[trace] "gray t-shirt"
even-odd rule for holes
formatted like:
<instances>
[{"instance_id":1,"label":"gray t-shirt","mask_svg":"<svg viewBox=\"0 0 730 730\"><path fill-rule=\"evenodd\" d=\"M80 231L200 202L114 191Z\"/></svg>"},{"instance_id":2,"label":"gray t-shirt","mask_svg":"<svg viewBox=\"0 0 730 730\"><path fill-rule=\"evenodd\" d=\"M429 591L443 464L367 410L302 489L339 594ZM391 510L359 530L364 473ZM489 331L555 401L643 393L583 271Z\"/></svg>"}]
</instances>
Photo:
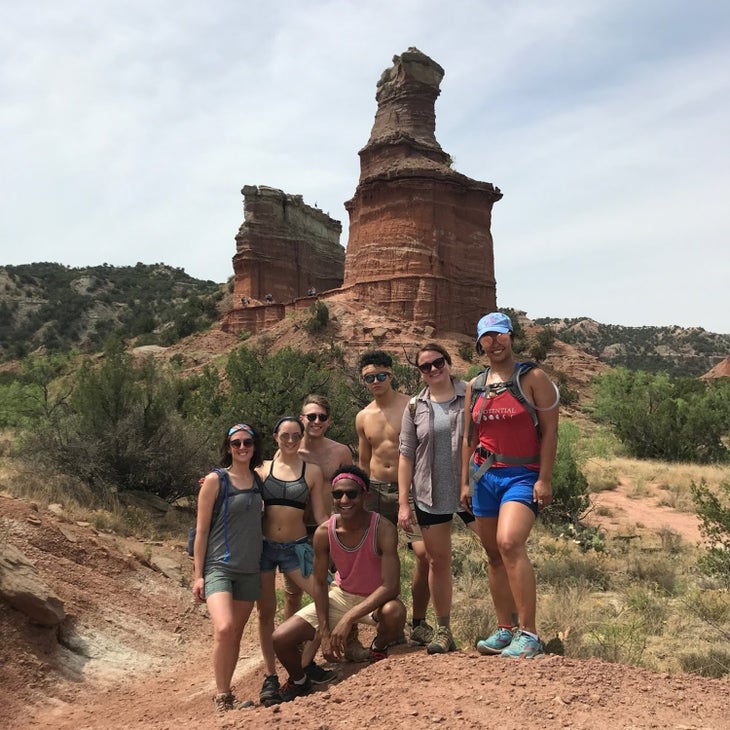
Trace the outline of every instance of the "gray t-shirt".
<instances>
[{"instance_id":1,"label":"gray t-shirt","mask_svg":"<svg viewBox=\"0 0 730 730\"><path fill-rule=\"evenodd\" d=\"M454 483L454 471L452 461L452 437L449 413L451 400L444 402L430 401L433 417L433 460L431 477L432 481L432 505L428 506L418 503L419 510L432 514L452 514L460 509L458 489Z\"/></svg>"}]
</instances>

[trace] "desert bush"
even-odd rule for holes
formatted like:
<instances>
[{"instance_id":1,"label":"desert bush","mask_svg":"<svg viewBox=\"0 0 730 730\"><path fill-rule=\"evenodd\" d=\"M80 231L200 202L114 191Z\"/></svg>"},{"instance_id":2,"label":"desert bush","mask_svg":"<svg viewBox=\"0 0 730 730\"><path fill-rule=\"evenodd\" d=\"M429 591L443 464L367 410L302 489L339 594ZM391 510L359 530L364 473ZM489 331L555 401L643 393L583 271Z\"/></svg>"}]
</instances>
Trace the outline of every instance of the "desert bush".
<instances>
[{"instance_id":1,"label":"desert bush","mask_svg":"<svg viewBox=\"0 0 730 730\"><path fill-rule=\"evenodd\" d=\"M607 560L598 553L583 554L575 544L561 540L555 540L551 549L546 549L545 541L541 544L543 548L533 559L534 568L540 582L555 587L589 587L600 590L608 590L611 584L610 572Z\"/></svg>"},{"instance_id":2,"label":"desert bush","mask_svg":"<svg viewBox=\"0 0 730 730\"><path fill-rule=\"evenodd\" d=\"M630 577L649 585L658 587L668 595L674 595L677 590L677 563L673 558L660 554L633 554L627 562L627 573Z\"/></svg>"},{"instance_id":3,"label":"desert bush","mask_svg":"<svg viewBox=\"0 0 730 730\"><path fill-rule=\"evenodd\" d=\"M662 550L667 554L677 554L681 552L683 547L683 540L681 535L667 526L658 529L658 534L661 542Z\"/></svg>"},{"instance_id":4,"label":"desert bush","mask_svg":"<svg viewBox=\"0 0 730 730\"><path fill-rule=\"evenodd\" d=\"M475 354L475 349L473 343L469 342L463 342L458 345L458 354L465 362L470 363L473 361Z\"/></svg>"},{"instance_id":5,"label":"desert bush","mask_svg":"<svg viewBox=\"0 0 730 730\"><path fill-rule=\"evenodd\" d=\"M654 375L620 368L597 377L594 382L594 407L596 416L610 424L617 436L635 457L704 463L727 461L730 454L723 441L730 428L730 383L723 382L707 384L691 378L671 378L664 374Z\"/></svg>"},{"instance_id":6,"label":"desert bush","mask_svg":"<svg viewBox=\"0 0 730 730\"><path fill-rule=\"evenodd\" d=\"M669 610L667 597L641 586L629 587L625 600L627 608L640 618L648 635L661 635L664 630Z\"/></svg>"},{"instance_id":7,"label":"desert bush","mask_svg":"<svg viewBox=\"0 0 730 730\"><path fill-rule=\"evenodd\" d=\"M647 644L647 635L645 627L641 618L631 613L627 613L612 620L602 622L583 633L580 644L577 650L577 655L581 657L597 657L613 663L640 664Z\"/></svg>"},{"instance_id":8,"label":"desert bush","mask_svg":"<svg viewBox=\"0 0 730 730\"><path fill-rule=\"evenodd\" d=\"M309 306L310 317L304 324L304 329L311 334L318 332L326 328L329 322L329 310L327 306L324 302L318 300Z\"/></svg>"},{"instance_id":9,"label":"desert bush","mask_svg":"<svg viewBox=\"0 0 730 730\"><path fill-rule=\"evenodd\" d=\"M730 586L730 480L721 483L718 490L719 496L711 491L703 480L698 484L692 484L691 490L701 522L700 531L709 545L708 550L700 557L700 566L702 570L711 575L718 577L726 585Z\"/></svg>"},{"instance_id":10,"label":"desert bush","mask_svg":"<svg viewBox=\"0 0 730 730\"><path fill-rule=\"evenodd\" d=\"M730 675L730 651L725 649L711 648L706 653L696 652L681 654L678 657L681 668L686 672L712 678L719 678Z\"/></svg>"}]
</instances>

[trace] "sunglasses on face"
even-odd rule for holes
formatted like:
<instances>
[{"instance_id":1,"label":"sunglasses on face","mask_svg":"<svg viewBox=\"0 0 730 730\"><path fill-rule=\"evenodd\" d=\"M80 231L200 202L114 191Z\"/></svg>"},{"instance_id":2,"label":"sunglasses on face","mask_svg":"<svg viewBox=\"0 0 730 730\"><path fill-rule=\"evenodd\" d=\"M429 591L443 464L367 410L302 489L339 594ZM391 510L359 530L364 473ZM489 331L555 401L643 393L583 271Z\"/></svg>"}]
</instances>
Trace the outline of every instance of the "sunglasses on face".
<instances>
[{"instance_id":1,"label":"sunglasses on face","mask_svg":"<svg viewBox=\"0 0 730 730\"><path fill-rule=\"evenodd\" d=\"M327 414L319 412L321 413L310 413L305 415L305 418L311 423L315 422L315 421L319 420L319 422L325 422L330 418Z\"/></svg>"},{"instance_id":2,"label":"sunglasses on face","mask_svg":"<svg viewBox=\"0 0 730 730\"><path fill-rule=\"evenodd\" d=\"M298 431L293 433L286 433L278 434L278 438L282 441L287 442L291 442L296 443L300 441L302 436Z\"/></svg>"},{"instance_id":3,"label":"sunglasses on face","mask_svg":"<svg viewBox=\"0 0 730 730\"><path fill-rule=\"evenodd\" d=\"M239 449L243 447L248 448L254 446L254 439L247 438L242 440L238 439L233 439L229 441L230 446L234 448Z\"/></svg>"},{"instance_id":4,"label":"sunglasses on face","mask_svg":"<svg viewBox=\"0 0 730 730\"><path fill-rule=\"evenodd\" d=\"M443 369L446 361L444 356L442 356L437 358L432 361L422 363L417 366L422 373L427 374L431 372L432 368L439 370Z\"/></svg>"},{"instance_id":5,"label":"sunglasses on face","mask_svg":"<svg viewBox=\"0 0 730 730\"><path fill-rule=\"evenodd\" d=\"M373 384L377 379L377 382L382 383L389 377L390 373L385 372L381 372L376 374L367 374L363 376L364 381L368 384Z\"/></svg>"},{"instance_id":6,"label":"sunglasses on face","mask_svg":"<svg viewBox=\"0 0 730 730\"><path fill-rule=\"evenodd\" d=\"M336 500L341 500L345 495L350 500L356 499L361 493L361 491L356 489L336 489L332 490L332 498Z\"/></svg>"},{"instance_id":7,"label":"sunglasses on face","mask_svg":"<svg viewBox=\"0 0 730 730\"><path fill-rule=\"evenodd\" d=\"M510 337L510 332L504 333L490 332L492 333L486 333L480 338L480 342L483 341L488 344L499 339L503 340Z\"/></svg>"}]
</instances>

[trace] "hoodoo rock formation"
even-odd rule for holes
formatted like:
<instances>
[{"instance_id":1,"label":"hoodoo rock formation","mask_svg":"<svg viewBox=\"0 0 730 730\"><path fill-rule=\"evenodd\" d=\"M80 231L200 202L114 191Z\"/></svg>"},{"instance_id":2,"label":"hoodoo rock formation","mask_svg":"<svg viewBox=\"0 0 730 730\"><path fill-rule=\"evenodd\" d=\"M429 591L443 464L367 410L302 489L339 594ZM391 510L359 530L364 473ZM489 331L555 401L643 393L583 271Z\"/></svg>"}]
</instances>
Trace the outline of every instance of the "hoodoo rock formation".
<instances>
[{"instance_id":1,"label":"hoodoo rock formation","mask_svg":"<svg viewBox=\"0 0 730 730\"><path fill-rule=\"evenodd\" d=\"M361 161L360 182L352 199L345 204L351 220L345 264L344 289L354 296L376 302L392 316L416 324L433 326L439 331L471 333L479 316L497 306L490 210L503 194L490 183L475 181L451 169L451 159L435 139L435 103L445 71L417 48L412 48L393 59L393 66L383 73L377 87L378 108L369 141L359 153Z\"/></svg>"},{"instance_id":2,"label":"hoodoo rock formation","mask_svg":"<svg viewBox=\"0 0 730 730\"><path fill-rule=\"evenodd\" d=\"M337 293L378 306L389 317L415 325L433 327L437 332L471 333L479 316L497 306L490 210L503 194L490 183L476 181L451 169L451 159L435 139L435 103L445 71L417 48L393 57L393 66L382 74L375 93L378 106L370 138L360 153L361 175L354 196L345 205L350 217L349 241L346 253L339 243L341 224L319 210L303 204L302 198L273 188L249 186L243 187L245 219L236 237L234 306L222 322L224 330L260 332L283 318L287 309L310 305L306 294Z\"/></svg>"},{"instance_id":3,"label":"hoodoo rock formation","mask_svg":"<svg viewBox=\"0 0 730 730\"><path fill-rule=\"evenodd\" d=\"M345 251L339 241L343 225L318 209L306 205L300 195L289 195L280 190L264 186L246 186L241 190L244 197L244 220L236 237L236 253L233 258L234 278L234 309L225 317L224 329L235 331L246 329L256 333L284 317L285 306L313 291L318 292L339 287L343 279Z\"/></svg>"}]
</instances>

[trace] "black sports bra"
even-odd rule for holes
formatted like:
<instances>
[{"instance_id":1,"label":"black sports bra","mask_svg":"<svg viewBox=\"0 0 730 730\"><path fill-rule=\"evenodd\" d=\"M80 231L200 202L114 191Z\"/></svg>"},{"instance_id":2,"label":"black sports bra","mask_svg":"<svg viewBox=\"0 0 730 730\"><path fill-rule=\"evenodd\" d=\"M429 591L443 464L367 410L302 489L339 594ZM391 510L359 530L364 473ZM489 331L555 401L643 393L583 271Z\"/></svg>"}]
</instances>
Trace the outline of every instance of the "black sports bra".
<instances>
[{"instance_id":1,"label":"black sports bra","mask_svg":"<svg viewBox=\"0 0 730 730\"><path fill-rule=\"evenodd\" d=\"M272 460L269 473L263 483L262 495L265 506L276 505L287 506L304 510L309 500L309 488L305 479L306 463L303 463L301 475L298 479L291 481L281 480L272 475L274 460Z\"/></svg>"}]
</instances>

